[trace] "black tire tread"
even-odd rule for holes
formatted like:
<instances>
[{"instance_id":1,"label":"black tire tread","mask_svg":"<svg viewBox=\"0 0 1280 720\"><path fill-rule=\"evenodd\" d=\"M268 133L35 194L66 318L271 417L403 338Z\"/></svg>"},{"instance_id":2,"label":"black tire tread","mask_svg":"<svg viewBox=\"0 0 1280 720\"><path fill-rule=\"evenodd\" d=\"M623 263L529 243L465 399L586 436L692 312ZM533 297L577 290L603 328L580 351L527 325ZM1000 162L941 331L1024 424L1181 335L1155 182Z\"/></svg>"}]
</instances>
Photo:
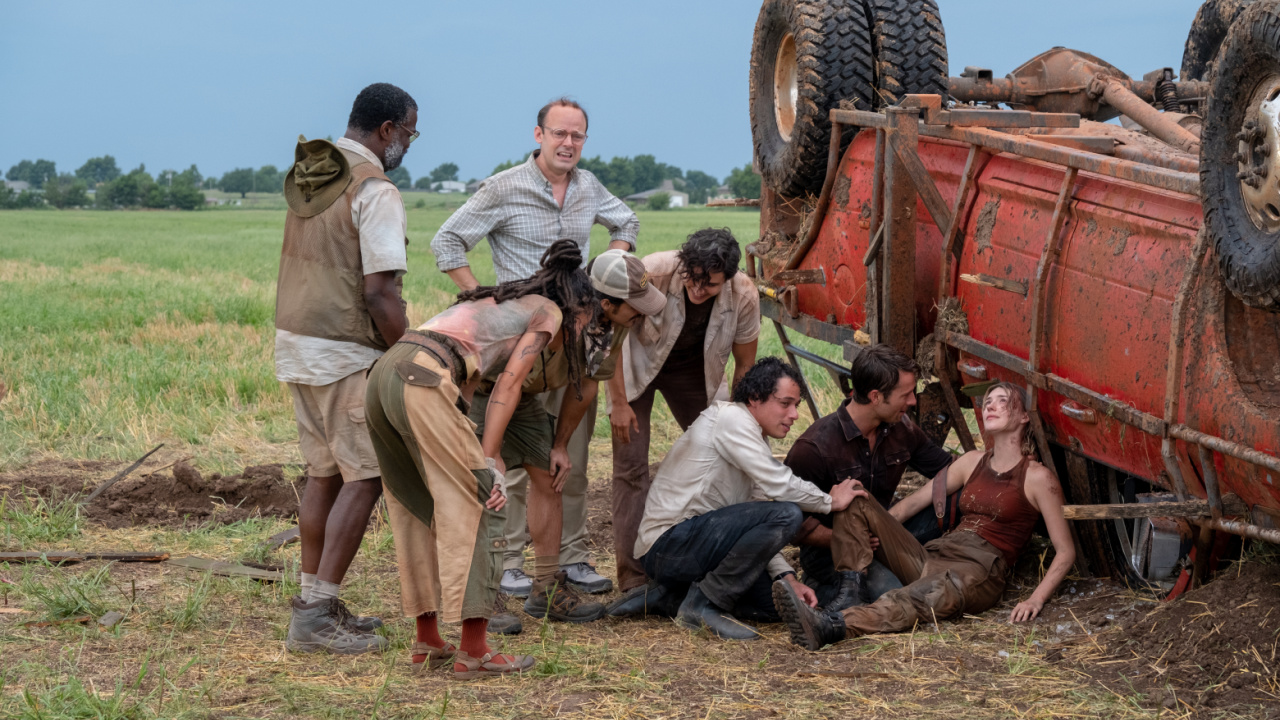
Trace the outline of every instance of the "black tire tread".
<instances>
[{"instance_id":1,"label":"black tire tread","mask_svg":"<svg viewBox=\"0 0 1280 720\"><path fill-rule=\"evenodd\" d=\"M1256 0L1206 0L1199 9L1188 33L1181 65L1180 80L1209 80L1212 68L1228 30L1235 18Z\"/></svg>"},{"instance_id":2,"label":"black tire tread","mask_svg":"<svg viewBox=\"0 0 1280 720\"><path fill-rule=\"evenodd\" d=\"M863 0L872 32L872 42L876 74L877 108L895 104L908 94L928 94L947 95L948 62L944 29L936 0Z\"/></svg>"},{"instance_id":3,"label":"black tire tread","mask_svg":"<svg viewBox=\"0 0 1280 720\"><path fill-rule=\"evenodd\" d=\"M825 176L831 129L828 114L842 100L852 100L858 108L870 109L872 94L872 58L869 27L859 0L768 0L762 8L756 28L751 61L750 109L755 162L767 186L785 196L803 196L819 192ZM797 116L790 141L785 143L778 137L772 107L774 57L768 57L769 33L778 31L780 22L785 23L795 35L798 59L798 91ZM844 139L842 150L852 138L851 132Z\"/></svg>"},{"instance_id":4,"label":"black tire tread","mask_svg":"<svg viewBox=\"0 0 1280 720\"><path fill-rule=\"evenodd\" d=\"M1211 84L1200 161L1201 193L1205 227L1210 234L1224 284L1246 305L1280 313L1280 234L1271 234L1257 228L1246 211L1237 176L1237 134L1248 109L1240 98L1249 96L1264 72L1280 74L1280 4L1273 0L1254 4L1245 10L1232 25L1222 45Z\"/></svg>"}]
</instances>

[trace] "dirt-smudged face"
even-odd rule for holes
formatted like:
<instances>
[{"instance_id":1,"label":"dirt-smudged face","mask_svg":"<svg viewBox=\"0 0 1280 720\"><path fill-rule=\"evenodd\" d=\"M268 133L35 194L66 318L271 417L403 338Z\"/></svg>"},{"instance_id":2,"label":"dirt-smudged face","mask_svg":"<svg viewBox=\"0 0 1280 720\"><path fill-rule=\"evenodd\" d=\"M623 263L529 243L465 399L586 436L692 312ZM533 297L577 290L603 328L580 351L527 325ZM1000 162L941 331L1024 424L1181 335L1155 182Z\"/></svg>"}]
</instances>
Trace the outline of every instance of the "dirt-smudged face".
<instances>
[{"instance_id":1,"label":"dirt-smudged face","mask_svg":"<svg viewBox=\"0 0 1280 720\"><path fill-rule=\"evenodd\" d=\"M783 376L779 379L774 392L764 401L751 401L748 408L761 427L765 435L772 438L784 438L799 415L799 404L802 398L799 385L788 377Z\"/></svg>"},{"instance_id":2,"label":"dirt-smudged face","mask_svg":"<svg viewBox=\"0 0 1280 720\"><path fill-rule=\"evenodd\" d=\"M1002 387L996 387L987 393L982 406L983 428L987 433L994 434L1013 431L1020 432L1022 428L1029 420L1027 413L1012 400L1009 391Z\"/></svg>"},{"instance_id":3,"label":"dirt-smudged face","mask_svg":"<svg viewBox=\"0 0 1280 720\"><path fill-rule=\"evenodd\" d=\"M587 123L584 113L576 108L564 106L553 106L547 113L541 126L535 127L534 139L539 144L541 151L539 158L544 170L556 175L563 175L574 169L580 159L585 139ZM555 135L563 131L563 137L557 141ZM584 138L580 141L574 141L574 135Z\"/></svg>"}]
</instances>

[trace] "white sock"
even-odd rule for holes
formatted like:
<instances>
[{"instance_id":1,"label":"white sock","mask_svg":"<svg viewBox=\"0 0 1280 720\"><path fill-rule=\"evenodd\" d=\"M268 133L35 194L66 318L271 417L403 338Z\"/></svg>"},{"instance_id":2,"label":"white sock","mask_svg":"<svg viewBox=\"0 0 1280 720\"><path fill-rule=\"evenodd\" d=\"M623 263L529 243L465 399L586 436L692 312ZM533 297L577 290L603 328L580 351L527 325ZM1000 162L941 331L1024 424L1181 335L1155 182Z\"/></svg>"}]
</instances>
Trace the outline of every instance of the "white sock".
<instances>
[{"instance_id":1,"label":"white sock","mask_svg":"<svg viewBox=\"0 0 1280 720\"><path fill-rule=\"evenodd\" d=\"M338 597L341 588L341 584L324 581L316 579L311 590L310 599L306 602L313 603Z\"/></svg>"},{"instance_id":2,"label":"white sock","mask_svg":"<svg viewBox=\"0 0 1280 720\"><path fill-rule=\"evenodd\" d=\"M310 602L310 593L316 580L316 574L301 572L301 591L300 595L303 602L306 603Z\"/></svg>"}]
</instances>

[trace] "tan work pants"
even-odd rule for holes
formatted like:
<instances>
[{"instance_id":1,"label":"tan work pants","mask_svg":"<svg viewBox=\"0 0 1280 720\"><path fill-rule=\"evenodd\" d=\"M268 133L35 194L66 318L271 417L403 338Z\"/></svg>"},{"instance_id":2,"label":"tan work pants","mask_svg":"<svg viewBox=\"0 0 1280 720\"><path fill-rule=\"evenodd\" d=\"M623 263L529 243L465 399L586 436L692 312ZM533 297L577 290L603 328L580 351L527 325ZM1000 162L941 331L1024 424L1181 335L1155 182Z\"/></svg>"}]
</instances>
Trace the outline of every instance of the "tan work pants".
<instances>
[{"instance_id":1,"label":"tan work pants","mask_svg":"<svg viewBox=\"0 0 1280 720\"><path fill-rule=\"evenodd\" d=\"M500 568L502 516L483 507L494 482L471 422L455 405L459 392L446 369L433 355L407 343L398 343L376 364L370 376L366 407L371 435L382 471L401 582L403 610L408 617L437 611L445 622L489 617L495 604Z\"/></svg>"},{"instance_id":2,"label":"tan work pants","mask_svg":"<svg viewBox=\"0 0 1280 720\"><path fill-rule=\"evenodd\" d=\"M873 558L885 564L905 586L889 591L872 604L852 607L843 611L848 636L909 630L919 622L931 622L969 613L983 612L998 603L1004 590L1007 565L998 550L972 532L951 532L922 546L906 529L875 501L859 497L845 510L833 514L832 552L837 570L866 570ZM880 548L872 553L869 540L872 535L880 540Z\"/></svg>"}]
</instances>

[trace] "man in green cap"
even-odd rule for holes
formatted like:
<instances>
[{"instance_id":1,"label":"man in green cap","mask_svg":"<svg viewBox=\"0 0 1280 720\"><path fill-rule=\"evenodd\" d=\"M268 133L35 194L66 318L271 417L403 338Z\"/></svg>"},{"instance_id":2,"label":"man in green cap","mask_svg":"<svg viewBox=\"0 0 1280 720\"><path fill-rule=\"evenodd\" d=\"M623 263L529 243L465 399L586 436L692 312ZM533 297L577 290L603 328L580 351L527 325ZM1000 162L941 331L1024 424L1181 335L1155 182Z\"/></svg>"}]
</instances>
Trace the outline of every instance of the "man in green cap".
<instances>
[{"instance_id":1,"label":"man in green cap","mask_svg":"<svg viewBox=\"0 0 1280 720\"><path fill-rule=\"evenodd\" d=\"M284 191L288 206L277 291L275 357L277 378L288 385L293 402L308 481L299 510L302 594L292 599L292 615L286 643L290 651L353 654L385 649L386 640L374 633L382 620L353 616L338 597L342 580L359 547L372 510L382 491L381 474L365 420L366 371L405 332L407 321L401 289L406 263L406 215L399 191L384 173L398 167L411 142L417 138L417 103L402 88L378 82L363 89L354 102L345 135L335 143L299 138L293 167L286 177Z\"/></svg>"}]
</instances>

